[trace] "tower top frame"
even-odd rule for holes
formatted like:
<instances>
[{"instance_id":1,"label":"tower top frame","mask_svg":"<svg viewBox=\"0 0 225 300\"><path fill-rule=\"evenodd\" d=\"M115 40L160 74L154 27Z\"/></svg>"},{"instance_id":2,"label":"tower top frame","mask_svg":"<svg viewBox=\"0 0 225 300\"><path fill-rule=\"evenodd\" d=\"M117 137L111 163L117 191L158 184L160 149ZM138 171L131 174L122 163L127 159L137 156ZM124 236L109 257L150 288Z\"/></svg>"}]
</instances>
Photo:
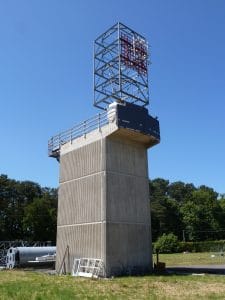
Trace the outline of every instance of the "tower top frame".
<instances>
[{"instance_id":1,"label":"tower top frame","mask_svg":"<svg viewBox=\"0 0 225 300\"><path fill-rule=\"evenodd\" d=\"M118 22L97 38L94 42L94 106L98 108L106 110L111 102L117 102L121 103L126 102L133 103L142 106L148 105L149 101L148 76L149 54L148 43L146 38L123 24Z\"/></svg>"}]
</instances>

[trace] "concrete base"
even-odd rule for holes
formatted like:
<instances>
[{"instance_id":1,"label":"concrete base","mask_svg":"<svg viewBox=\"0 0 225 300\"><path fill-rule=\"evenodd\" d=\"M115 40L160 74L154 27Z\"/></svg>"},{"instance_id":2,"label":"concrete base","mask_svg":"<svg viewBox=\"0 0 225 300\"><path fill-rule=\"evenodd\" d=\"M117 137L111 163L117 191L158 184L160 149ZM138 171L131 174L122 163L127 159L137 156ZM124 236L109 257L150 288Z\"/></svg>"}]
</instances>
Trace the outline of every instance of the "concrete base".
<instances>
[{"instance_id":1,"label":"concrete base","mask_svg":"<svg viewBox=\"0 0 225 300\"><path fill-rule=\"evenodd\" d=\"M62 146L60 157L60 179L57 230L57 247L56 270L59 271L67 245L69 246L69 252L66 256L65 260L67 272L71 272L74 258L88 257L103 259L105 266L105 277L124 274L137 274L152 271L152 263L149 192L147 162L147 148L156 143L151 137L125 129L118 129L115 124L108 124L100 130L95 130L87 135Z\"/></svg>"}]
</instances>

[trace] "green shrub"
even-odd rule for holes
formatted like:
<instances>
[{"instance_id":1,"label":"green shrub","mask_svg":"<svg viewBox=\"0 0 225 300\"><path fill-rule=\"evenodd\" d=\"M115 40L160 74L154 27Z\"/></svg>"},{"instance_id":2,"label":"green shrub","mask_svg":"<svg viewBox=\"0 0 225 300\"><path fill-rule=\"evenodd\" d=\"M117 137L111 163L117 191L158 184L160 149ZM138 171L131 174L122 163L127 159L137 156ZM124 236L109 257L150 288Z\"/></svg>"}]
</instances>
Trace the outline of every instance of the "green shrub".
<instances>
[{"instance_id":1,"label":"green shrub","mask_svg":"<svg viewBox=\"0 0 225 300\"><path fill-rule=\"evenodd\" d=\"M190 252L224 252L225 250L225 242L224 240L220 240L218 241L211 241L193 242L179 242L178 245L178 251L181 252L187 251Z\"/></svg>"},{"instance_id":2,"label":"green shrub","mask_svg":"<svg viewBox=\"0 0 225 300\"><path fill-rule=\"evenodd\" d=\"M190 242L177 242L177 244L175 248L175 251L165 252L164 249L165 248L164 245L162 249L160 249L161 245L162 244L161 239L164 240L166 235L167 236L169 236L165 234L159 238L158 239L154 244L153 242L153 248L155 252L158 248L160 253L164 253L181 252L225 252L225 240L213 241ZM160 241L160 244L157 242Z\"/></svg>"},{"instance_id":3,"label":"green shrub","mask_svg":"<svg viewBox=\"0 0 225 300\"><path fill-rule=\"evenodd\" d=\"M172 233L168 233L170 234L164 234L160 237L157 240L154 244L154 250L155 252L166 253L172 253L177 252L178 248L178 238Z\"/></svg>"}]
</instances>

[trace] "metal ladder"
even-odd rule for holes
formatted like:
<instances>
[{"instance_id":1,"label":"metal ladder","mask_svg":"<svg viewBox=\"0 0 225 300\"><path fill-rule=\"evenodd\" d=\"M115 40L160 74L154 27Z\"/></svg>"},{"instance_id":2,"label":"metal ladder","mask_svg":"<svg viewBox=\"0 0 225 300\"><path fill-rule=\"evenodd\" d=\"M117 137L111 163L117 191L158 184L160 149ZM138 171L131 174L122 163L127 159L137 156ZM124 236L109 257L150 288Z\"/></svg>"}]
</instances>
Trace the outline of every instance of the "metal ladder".
<instances>
[{"instance_id":1,"label":"metal ladder","mask_svg":"<svg viewBox=\"0 0 225 300\"><path fill-rule=\"evenodd\" d=\"M72 271L72 276L78 276L92 278L99 278L100 276L103 277L104 275L104 264L102 260L103 259L89 258L75 258L74 261Z\"/></svg>"}]
</instances>

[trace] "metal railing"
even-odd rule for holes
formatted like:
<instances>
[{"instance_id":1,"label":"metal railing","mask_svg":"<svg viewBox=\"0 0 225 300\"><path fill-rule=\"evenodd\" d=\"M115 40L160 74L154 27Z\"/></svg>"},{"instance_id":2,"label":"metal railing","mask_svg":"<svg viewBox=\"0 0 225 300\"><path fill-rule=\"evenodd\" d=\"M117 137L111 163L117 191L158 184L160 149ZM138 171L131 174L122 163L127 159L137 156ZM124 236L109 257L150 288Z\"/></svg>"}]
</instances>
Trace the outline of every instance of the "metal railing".
<instances>
[{"instance_id":1,"label":"metal railing","mask_svg":"<svg viewBox=\"0 0 225 300\"><path fill-rule=\"evenodd\" d=\"M49 156L58 157L60 148L63 144L70 142L71 142L79 137L83 136L86 137L86 134L96 129L101 129L101 127L109 123L109 120L113 120L111 119L114 118L115 114L115 110L111 110L113 111L105 111L81 123L76 125L71 128L52 137L48 142L48 154Z\"/></svg>"}]
</instances>

